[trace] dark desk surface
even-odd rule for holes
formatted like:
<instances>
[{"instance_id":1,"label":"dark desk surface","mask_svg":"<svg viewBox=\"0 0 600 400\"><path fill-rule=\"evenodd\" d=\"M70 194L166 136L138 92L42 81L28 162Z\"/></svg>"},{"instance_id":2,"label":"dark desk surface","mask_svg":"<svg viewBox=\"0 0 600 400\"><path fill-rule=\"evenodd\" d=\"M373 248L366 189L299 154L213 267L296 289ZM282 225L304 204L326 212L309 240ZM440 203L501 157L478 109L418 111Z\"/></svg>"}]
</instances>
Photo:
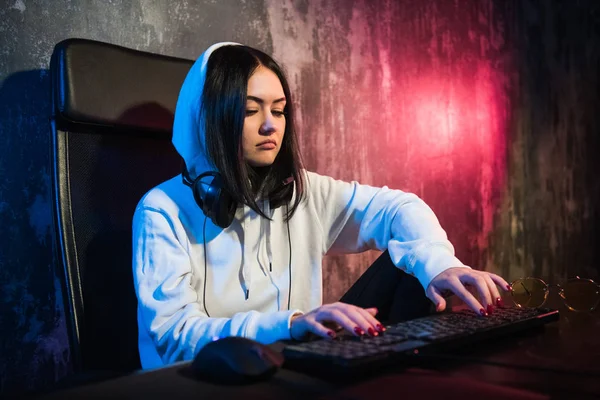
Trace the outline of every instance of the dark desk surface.
<instances>
[{"instance_id":1,"label":"dark desk surface","mask_svg":"<svg viewBox=\"0 0 600 400\"><path fill-rule=\"evenodd\" d=\"M401 394L401 398L466 398L470 400L483 397L487 399L500 398L522 399L553 398L600 398L600 309L593 313L572 313L558 301L551 301L547 306L557 308L561 313L561 321L547 325L541 330L514 337L503 338L493 343L487 342L459 355L463 360L423 359L424 364L416 368L388 372L378 377L342 385L336 384L283 369L269 381L245 386L220 386L192 379L185 374L189 363L182 363L156 370L136 373L123 377L48 394L43 399L88 398L199 398L220 399L239 398L318 398L357 399L361 398L378 399Z\"/></svg>"}]
</instances>

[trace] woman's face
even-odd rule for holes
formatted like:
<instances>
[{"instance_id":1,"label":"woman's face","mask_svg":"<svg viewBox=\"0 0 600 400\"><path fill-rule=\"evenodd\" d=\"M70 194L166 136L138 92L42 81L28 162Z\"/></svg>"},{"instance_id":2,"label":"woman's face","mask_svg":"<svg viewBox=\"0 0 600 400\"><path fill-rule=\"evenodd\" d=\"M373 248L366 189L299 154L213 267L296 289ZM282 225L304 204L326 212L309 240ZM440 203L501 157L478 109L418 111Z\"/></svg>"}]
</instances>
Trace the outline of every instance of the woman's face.
<instances>
[{"instance_id":1,"label":"woman's face","mask_svg":"<svg viewBox=\"0 0 600 400\"><path fill-rule=\"evenodd\" d=\"M281 147L286 125L284 110L286 100L280 80L272 71L260 65L249 79L248 84L246 111L242 139L243 158L253 167L262 167L272 165Z\"/></svg>"}]
</instances>

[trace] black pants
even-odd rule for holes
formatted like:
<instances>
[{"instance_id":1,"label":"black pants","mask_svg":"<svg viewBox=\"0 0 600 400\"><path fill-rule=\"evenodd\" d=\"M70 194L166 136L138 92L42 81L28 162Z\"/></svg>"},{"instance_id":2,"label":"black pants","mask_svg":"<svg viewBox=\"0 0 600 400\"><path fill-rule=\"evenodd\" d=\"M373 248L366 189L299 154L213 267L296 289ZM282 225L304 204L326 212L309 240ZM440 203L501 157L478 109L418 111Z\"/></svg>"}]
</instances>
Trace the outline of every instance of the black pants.
<instances>
[{"instance_id":1,"label":"black pants","mask_svg":"<svg viewBox=\"0 0 600 400\"><path fill-rule=\"evenodd\" d=\"M434 304L426 297L424 289L416 278L398 269L392 262L388 251L385 251L361 276L355 283L343 296L339 301L365 308L375 307L380 311L375 317L384 323L393 323L420 317L433 313L435 309Z\"/></svg>"}]
</instances>

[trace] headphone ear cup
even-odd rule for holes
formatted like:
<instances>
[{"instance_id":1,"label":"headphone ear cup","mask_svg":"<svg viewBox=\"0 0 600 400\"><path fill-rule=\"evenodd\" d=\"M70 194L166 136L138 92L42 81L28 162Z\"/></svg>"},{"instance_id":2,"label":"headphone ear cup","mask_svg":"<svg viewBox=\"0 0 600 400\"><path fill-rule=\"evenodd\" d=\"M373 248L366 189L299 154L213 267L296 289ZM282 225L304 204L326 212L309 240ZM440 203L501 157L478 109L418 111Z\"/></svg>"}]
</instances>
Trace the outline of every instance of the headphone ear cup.
<instances>
[{"instance_id":1,"label":"headphone ear cup","mask_svg":"<svg viewBox=\"0 0 600 400\"><path fill-rule=\"evenodd\" d=\"M224 229L231 225L235 215L237 204L228 191L223 188L223 182L219 173L211 172L207 172L199 176L194 182L192 186L192 190L194 198L197 204L206 216L216 225ZM206 182L201 182L201 179L208 176L213 177L210 183Z\"/></svg>"},{"instance_id":2,"label":"headphone ear cup","mask_svg":"<svg viewBox=\"0 0 600 400\"><path fill-rule=\"evenodd\" d=\"M237 204L232 198L230 194L223 186L222 180L220 175L216 174L211 183L205 199L206 208L210 210L208 214L214 223L221 228L227 228L233 221Z\"/></svg>"},{"instance_id":3,"label":"headphone ear cup","mask_svg":"<svg viewBox=\"0 0 600 400\"><path fill-rule=\"evenodd\" d=\"M192 188L192 190L193 196L197 204L202 211L207 215L208 215L206 210L205 209L203 198L203 194L201 190L201 187L202 183L198 180L197 180L193 183Z\"/></svg>"}]
</instances>

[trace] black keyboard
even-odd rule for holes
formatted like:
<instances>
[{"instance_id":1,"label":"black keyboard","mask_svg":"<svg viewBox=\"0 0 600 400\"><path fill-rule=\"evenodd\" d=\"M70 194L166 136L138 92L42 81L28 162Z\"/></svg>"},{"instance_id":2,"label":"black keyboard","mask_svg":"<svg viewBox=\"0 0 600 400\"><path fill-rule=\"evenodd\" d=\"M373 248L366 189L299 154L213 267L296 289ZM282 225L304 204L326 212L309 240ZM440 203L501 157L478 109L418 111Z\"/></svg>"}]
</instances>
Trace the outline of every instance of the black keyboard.
<instances>
[{"instance_id":1,"label":"black keyboard","mask_svg":"<svg viewBox=\"0 0 600 400\"><path fill-rule=\"evenodd\" d=\"M478 341L486 340L502 335L531 329L559 319L559 311L540 308L496 308L494 313L486 317L482 317L469 310L437 314L386 326L386 332L375 337L366 336L358 337L348 334L341 334L334 340L317 339L312 341L287 344L282 352L285 358L284 368L299 370L308 374L338 378L371 372L390 365L401 365L409 361L410 357L415 354L427 354L464 346L469 346Z\"/></svg>"}]
</instances>

